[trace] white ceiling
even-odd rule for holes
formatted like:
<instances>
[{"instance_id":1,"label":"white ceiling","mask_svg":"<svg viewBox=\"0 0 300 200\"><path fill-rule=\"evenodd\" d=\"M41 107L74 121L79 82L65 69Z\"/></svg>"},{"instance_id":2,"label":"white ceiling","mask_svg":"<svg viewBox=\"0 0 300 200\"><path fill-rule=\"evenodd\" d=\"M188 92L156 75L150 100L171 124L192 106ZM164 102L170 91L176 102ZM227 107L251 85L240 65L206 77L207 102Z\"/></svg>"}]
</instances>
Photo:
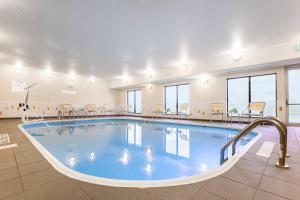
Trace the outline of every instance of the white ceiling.
<instances>
[{"instance_id":1,"label":"white ceiling","mask_svg":"<svg viewBox=\"0 0 300 200\"><path fill-rule=\"evenodd\" d=\"M42 69L51 66L53 71L68 72L72 70L79 74L106 77L115 77L124 73L137 74L149 68L156 70L173 66L183 62L194 62L226 54L245 49L253 49L284 42L292 38L300 37L300 23L299 16L300 0L152 0L14 0L0 0L0 65L14 65L17 59L21 58L25 66Z\"/></svg>"}]
</instances>

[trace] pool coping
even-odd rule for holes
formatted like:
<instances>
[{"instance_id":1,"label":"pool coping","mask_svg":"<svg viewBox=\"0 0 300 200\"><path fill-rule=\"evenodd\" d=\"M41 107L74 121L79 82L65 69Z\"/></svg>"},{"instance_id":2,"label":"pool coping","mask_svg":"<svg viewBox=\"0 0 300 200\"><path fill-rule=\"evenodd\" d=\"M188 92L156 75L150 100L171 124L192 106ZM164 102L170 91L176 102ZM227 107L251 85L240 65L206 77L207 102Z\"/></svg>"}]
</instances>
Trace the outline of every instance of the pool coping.
<instances>
[{"instance_id":1,"label":"pool coping","mask_svg":"<svg viewBox=\"0 0 300 200\"><path fill-rule=\"evenodd\" d=\"M229 128L235 130L242 130L242 128L234 127L230 127L227 125L215 124L211 124L187 121L182 120L156 119L148 119L137 117L102 117L100 118L82 118L78 119L58 120L35 121L28 123L19 124L18 127L25 135L29 140L54 168L61 173L71 178L82 181L95 184L116 187L125 187L142 188L165 187L182 185L195 183L207 180L215 177L220 175L224 173L233 167L237 162L252 146L252 145L262 137L262 133L258 131L252 131L257 134L257 135L241 149L241 151L230 157L225 163L214 170L200 175L172 179L158 180L145 181L137 180L120 180L105 178L98 177L85 174L76 171L68 167L63 164L57 159L32 136L27 132L23 125L27 124L42 123L52 122L69 121L82 121L86 120L107 119L127 119L143 121L162 122L173 124L189 125L198 126L214 127L219 128Z\"/></svg>"}]
</instances>

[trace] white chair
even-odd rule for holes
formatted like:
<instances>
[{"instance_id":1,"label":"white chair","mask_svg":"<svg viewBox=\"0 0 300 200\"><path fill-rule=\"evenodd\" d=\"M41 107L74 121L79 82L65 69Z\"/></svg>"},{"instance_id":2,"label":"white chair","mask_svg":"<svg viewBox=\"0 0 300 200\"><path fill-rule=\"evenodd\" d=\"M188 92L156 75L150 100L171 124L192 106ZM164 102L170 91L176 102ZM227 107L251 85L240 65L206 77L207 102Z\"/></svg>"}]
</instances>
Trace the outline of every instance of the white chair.
<instances>
[{"instance_id":1,"label":"white chair","mask_svg":"<svg viewBox=\"0 0 300 200\"><path fill-rule=\"evenodd\" d=\"M210 106L210 119L212 123L213 117L214 116L220 116L222 117L222 121L224 120L225 112L225 107L223 103L211 103Z\"/></svg>"},{"instance_id":2,"label":"white chair","mask_svg":"<svg viewBox=\"0 0 300 200\"><path fill-rule=\"evenodd\" d=\"M187 117L191 115L190 108L189 104L188 103L184 103L179 105L178 114L179 118L183 119L184 117L189 118Z\"/></svg>"},{"instance_id":3,"label":"white chair","mask_svg":"<svg viewBox=\"0 0 300 200\"><path fill-rule=\"evenodd\" d=\"M73 115L73 108L71 104L62 104L59 106L58 117L60 119L62 118L66 115L64 114L68 114L69 117L72 117Z\"/></svg>"},{"instance_id":4,"label":"white chair","mask_svg":"<svg viewBox=\"0 0 300 200\"><path fill-rule=\"evenodd\" d=\"M106 115L112 115L114 113L114 109L113 106L112 106L108 104L104 104L103 107L102 111L103 109L103 114Z\"/></svg>"},{"instance_id":5,"label":"white chair","mask_svg":"<svg viewBox=\"0 0 300 200\"><path fill-rule=\"evenodd\" d=\"M97 105L95 104L86 104L85 107L85 112L87 116L91 114L97 115Z\"/></svg>"},{"instance_id":6,"label":"white chair","mask_svg":"<svg viewBox=\"0 0 300 200\"><path fill-rule=\"evenodd\" d=\"M247 111L242 113L243 118L244 117L248 117L250 123L251 116L252 117L262 117L264 116L265 102L250 102L247 108Z\"/></svg>"},{"instance_id":7,"label":"white chair","mask_svg":"<svg viewBox=\"0 0 300 200\"><path fill-rule=\"evenodd\" d=\"M154 117L153 113L154 115L155 113L155 117L158 117L160 114L162 118L164 114L164 106L161 104L155 104L152 110L152 117L153 119Z\"/></svg>"}]
</instances>

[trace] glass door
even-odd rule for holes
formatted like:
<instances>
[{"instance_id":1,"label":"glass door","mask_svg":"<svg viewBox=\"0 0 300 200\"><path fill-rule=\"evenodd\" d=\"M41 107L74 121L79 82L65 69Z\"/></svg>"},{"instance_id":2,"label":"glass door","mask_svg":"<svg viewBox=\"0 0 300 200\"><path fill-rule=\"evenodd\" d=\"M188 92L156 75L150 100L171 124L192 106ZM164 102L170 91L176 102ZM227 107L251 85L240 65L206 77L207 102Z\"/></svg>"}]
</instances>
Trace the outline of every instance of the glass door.
<instances>
[{"instance_id":1,"label":"glass door","mask_svg":"<svg viewBox=\"0 0 300 200\"><path fill-rule=\"evenodd\" d=\"M288 108L288 120L290 124L300 124L300 77L300 68L296 69L289 69L288 72L288 98L287 102Z\"/></svg>"}]
</instances>

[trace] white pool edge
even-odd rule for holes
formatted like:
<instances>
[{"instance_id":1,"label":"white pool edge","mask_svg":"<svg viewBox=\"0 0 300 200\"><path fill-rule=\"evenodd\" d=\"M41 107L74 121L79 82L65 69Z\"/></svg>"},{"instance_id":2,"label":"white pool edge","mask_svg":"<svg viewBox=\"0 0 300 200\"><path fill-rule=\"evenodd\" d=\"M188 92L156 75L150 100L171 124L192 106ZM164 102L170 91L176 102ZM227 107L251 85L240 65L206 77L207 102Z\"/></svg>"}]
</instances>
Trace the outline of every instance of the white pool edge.
<instances>
[{"instance_id":1,"label":"white pool edge","mask_svg":"<svg viewBox=\"0 0 300 200\"><path fill-rule=\"evenodd\" d=\"M135 181L127 180L119 180L104 178L83 174L69 168L64 165L58 160L23 128L23 124L19 124L18 127L45 158L56 170L65 175L69 177L77 180L95 184L116 187L132 187L141 188L160 187L175 186L195 183L207 180L220 175L224 173L234 166L237 162L252 146L257 140L261 138L262 133L258 131L254 131L257 135L238 153L228 159L224 164L213 171L200 175L173 179L159 180L147 181L133 180ZM224 128L228 128L237 130L241 130L240 128L223 125L208 124L202 123L196 123L188 121L147 119L135 117L102 117L100 118L94 118L63 120L66 121L83 120L104 119L134 119L142 121L164 122L176 124L189 125L194 125L211 127ZM49 122L58 122L62 120L51 120L47 121L41 121L29 123L32 124L36 123Z\"/></svg>"}]
</instances>

